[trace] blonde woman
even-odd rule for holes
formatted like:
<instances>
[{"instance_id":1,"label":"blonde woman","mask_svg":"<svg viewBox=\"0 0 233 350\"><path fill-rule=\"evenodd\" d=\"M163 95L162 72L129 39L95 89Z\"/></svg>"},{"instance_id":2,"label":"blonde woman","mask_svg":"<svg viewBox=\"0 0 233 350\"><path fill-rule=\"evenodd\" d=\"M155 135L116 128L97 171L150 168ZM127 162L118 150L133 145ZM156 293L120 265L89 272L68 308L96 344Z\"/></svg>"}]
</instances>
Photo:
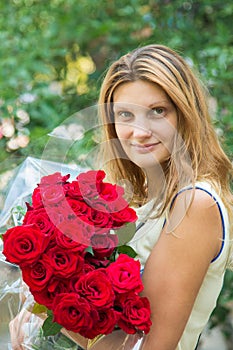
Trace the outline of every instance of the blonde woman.
<instances>
[{"instance_id":1,"label":"blonde woman","mask_svg":"<svg viewBox=\"0 0 233 350\"><path fill-rule=\"evenodd\" d=\"M142 350L190 350L195 349L198 339L214 308L223 283L223 279L230 253L232 197L230 182L232 178L232 164L223 151L218 141L212 125L207 106L208 94L184 59L174 51L164 46L150 45L135 50L122 57L110 67L103 82L99 100L102 120L105 126L104 140L101 155L103 163L112 179L117 182L123 179L132 186L131 202L137 209L140 227L130 244L135 249L144 268L142 276L145 288L144 293L150 300L152 312L152 327L150 333L145 338L142 346ZM105 349L99 340L99 348L97 341L95 349Z\"/></svg>"},{"instance_id":2,"label":"blonde woman","mask_svg":"<svg viewBox=\"0 0 233 350\"><path fill-rule=\"evenodd\" d=\"M164 46L150 45L132 51L112 64L107 73L103 82L99 99L101 123L104 127L100 166L105 168L110 179L114 181L126 184L126 192L138 215L137 231L130 243L137 253L142 265L142 277L144 285L144 293L150 300L152 315L152 328L139 344L122 346L127 337L120 330L96 340L89 341L64 330L64 333L86 348L94 350L140 349L145 350L195 350L198 340L214 308L223 284L224 275L230 255L232 196L230 189L230 182L232 178L232 164L223 151L215 134L208 111L208 94L185 60L174 51ZM13 335L19 326L16 319L11 325ZM22 349L16 345L13 349Z\"/></svg>"}]
</instances>

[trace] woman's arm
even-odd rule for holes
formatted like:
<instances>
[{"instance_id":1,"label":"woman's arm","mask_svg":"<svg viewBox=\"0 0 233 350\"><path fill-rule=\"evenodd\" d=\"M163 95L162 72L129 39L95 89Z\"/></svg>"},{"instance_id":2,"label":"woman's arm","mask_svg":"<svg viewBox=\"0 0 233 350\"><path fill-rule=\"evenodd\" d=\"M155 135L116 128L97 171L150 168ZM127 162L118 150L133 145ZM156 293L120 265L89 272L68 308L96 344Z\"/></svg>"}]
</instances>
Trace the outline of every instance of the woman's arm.
<instances>
[{"instance_id":1,"label":"woman's arm","mask_svg":"<svg viewBox=\"0 0 233 350\"><path fill-rule=\"evenodd\" d=\"M11 338L11 344L13 350L21 350L28 349L30 344L34 337L38 334L39 330L47 316L46 314L39 314L37 315L33 314L24 307L17 316L9 323L9 327ZM78 345L80 345L83 349L87 349L87 344L88 340L80 335L62 328L60 333L62 333Z\"/></svg>"},{"instance_id":2,"label":"woman's arm","mask_svg":"<svg viewBox=\"0 0 233 350\"><path fill-rule=\"evenodd\" d=\"M217 206L213 199L207 194L200 190L195 190L194 199L187 213L185 213L185 204L187 200L187 191L179 195L174 204L166 225L146 264L143 276L144 290L144 294L150 299L152 314L152 327L144 342L143 350L175 350L181 337L189 317L197 295L211 261L218 253L221 247L222 229L220 214ZM183 221L179 221L183 216Z\"/></svg>"}]
</instances>

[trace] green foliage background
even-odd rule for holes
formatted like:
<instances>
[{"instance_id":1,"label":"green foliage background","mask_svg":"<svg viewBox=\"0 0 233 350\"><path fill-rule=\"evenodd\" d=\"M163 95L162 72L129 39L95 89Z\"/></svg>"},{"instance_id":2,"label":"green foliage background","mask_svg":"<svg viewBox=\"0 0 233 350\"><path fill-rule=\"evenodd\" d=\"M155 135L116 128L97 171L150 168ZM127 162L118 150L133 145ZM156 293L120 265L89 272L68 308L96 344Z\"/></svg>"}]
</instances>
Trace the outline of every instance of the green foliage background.
<instances>
[{"instance_id":1,"label":"green foliage background","mask_svg":"<svg viewBox=\"0 0 233 350\"><path fill-rule=\"evenodd\" d=\"M47 134L75 112L96 103L103 74L110 63L122 54L138 46L153 43L164 44L179 51L193 65L199 70L212 95L213 119L220 137L228 154L233 157L233 109L232 98L233 82L232 78L233 58L233 37L232 33L233 5L232 0L188 0L151 0L147 1L137 0L100 0L96 2L89 0L1 0L0 5L0 126L0 153L1 171L12 166L28 154L39 158L48 139ZM224 323L229 313L229 302L232 298L232 292L227 288L233 284L231 273L221 299L221 304L214 316L214 321ZM80 154L93 144L89 141L80 143L79 148ZM17 146L17 139L23 137L23 144Z\"/></svg>"},{"instance_id":2,"label":"green foliage background","mask_svg":"<svg viewBox=\"0 0 233 350\"><path fill-rule=\"evenodd\" d=\"M139 0L99 1L94 3L90 0L2 0L0 4L0 116L1 120L10 122L14 129L13 135L2 135L0 126L0 162L12 155L17 156L30 154L39 157L47 139L47 134L65 119L80 110L96 103L103 73L110 63L120 55L138 46L155 42L167 45L177 50L189 60L200 72L217 104L217 110L214 116L219 133L229 154L233 155L233 118L232 93L233 39L232 34L233 4L231 0L200 0L196 1L168 0L145 1ZM9 141L14 140L21 135L31 139L27 147L12 146ZM25 111L30 120L26 122L19 118L19 111Z\"/></svg>"}]
</instances>

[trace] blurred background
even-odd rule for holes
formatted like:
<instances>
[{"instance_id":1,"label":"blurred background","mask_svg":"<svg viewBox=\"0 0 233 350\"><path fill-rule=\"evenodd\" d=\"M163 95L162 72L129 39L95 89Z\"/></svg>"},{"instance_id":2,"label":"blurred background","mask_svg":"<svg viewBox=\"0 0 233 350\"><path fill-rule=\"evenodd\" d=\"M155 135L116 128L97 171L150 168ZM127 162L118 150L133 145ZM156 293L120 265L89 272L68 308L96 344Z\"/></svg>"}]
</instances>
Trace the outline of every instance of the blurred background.
<instances>
[{"instance_id":1,"label":"blurred background","mask_svg":"<svg viewBox=\"0 0 233 350\"><path fill-rule=\"evenodd\" d=\"M233 106L232 102L233 80L233 37L232 33L233 13L233 0L199 0L195 1L171 0L156 0L152 1L132 0L106 1L78 0L1 0L0 5L0 145L0 171L5 174L29 156L40 158L49 138L48 133L61 126L64 120L83 109L96 104L103 75L110 63L121 55L139 46L152 43L164 44L176 50L184 56L190 65L198 69L204 82L208 87L211 94L210 105L214 125L228 155L233 158ZM232 273L228 271L218 306L211 319L209 328L218 326L229 349L233 349L232 315L233 285ZM86 137L76 144L70 157L77 162L95 145L95 139L92 133L87 133ZM72 134L74 126L63 125L60 133ZM56 154L50 156L56 161Z\"/></svg>"}]
</instances>

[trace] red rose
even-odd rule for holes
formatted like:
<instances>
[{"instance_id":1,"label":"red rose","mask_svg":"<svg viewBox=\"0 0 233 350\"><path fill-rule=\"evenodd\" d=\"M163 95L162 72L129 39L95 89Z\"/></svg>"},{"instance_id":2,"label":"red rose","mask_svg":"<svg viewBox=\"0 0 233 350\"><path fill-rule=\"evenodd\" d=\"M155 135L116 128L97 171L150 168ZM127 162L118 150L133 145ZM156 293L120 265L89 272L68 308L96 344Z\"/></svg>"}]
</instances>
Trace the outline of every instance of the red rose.
<instances>
[{"instance_id":1,"label":"red rose","mask_svg":"<svg viewBox=\"0 0 233 350\"><path fill-rule=\"evenodd\" d=\"M113 225L114 228L120 227L121 226L125 224L125 223L134 222L137 220L137 216L135 210L129 207L126 208L117 212L112 213Z\"/></svg>"},{"instance_id":2,"label":"red rose","mask_svg":"<svg viewBox=\"0 0 233 350\"><path fill-rule=\"evenodd\" d=\"M97 269L89 272L81 277L74 286L77 293L82 297L86 299L89 303L97 308L103 307L107 308L112 306L115 296L113 291L112 286L108 277L104 270Z\"/></svg>"},{"instance_id":3,"label":"red rose","mask_svg":"<svg viewBox=\"0 0 233 350\"><path fill-rule=\"evenodd\" d=\"M79 255L74 252L67 250L65 250L58 246L54 246L53 248L49 249L46 253L50 262L51 266L54 270L54 275L56 276L68 278L69 277L75 272L81 272L84 264L84 259Z\"/></svg>"},{"instance_id":4,"label":"red rose","mask_svg":"<svg viewBox=\"0 0 233 350\"><path fill-rule=\"evenodd\" d=\"M44 251L48 243L48 237L42 233L36 225L23 225L11 228L7 230L3 237L4 246L3 253L6 257L7 261L23 266L27 264L31 264L38 260L40 256Z\"/></svg>"},{"instance_id":5,"label":"red rose","mask_svg":"<svg viewBox=\"0 0 233 350\"><path fill-rule=\"evenodd\" d=\"M78 254L84 255L85 251L85 250L87 246L73 240L68 236L64 234L60 231L57 229L55 232L55 237L57 245L62 248L70 251L80 253Z\"/></svg>"},{"instance_id":6,"label":"red rose","mask_svg":"<svg viewBox=\"0 0 233 350\"><path fill-rule=\"evenodd\" d=\"M53 295L48 291L47 287L38 291L33 291L31 292L34 298L34 299L38 304L43 305L49 309L52 309L53 304L54 300L54 295Z\"/></svg>"},{"instance_id":7,"label":"red rose","mask_svg":"<svg viewBox=\"0 0 233 350\"><path fill-rule=\"evenodd\" d=\"M79 186L82 197L85 201L89 201L89 202L98 197L98 192L96 186L96 184L92 185L88 184L90 183L79 183Z\"/></svg>"},{"instance_id":8,"label":"red rose","mask_svg":"<svg viewBox=\"0 0 233 350\"><path fill-rule=\"evenodd\" d=\"M44 208L38 208L40 209L31 210L27 211L27 212L24 218L23 223L24 225L35 224L40 228L41 232L48 234L54 229L54 225L50 220Z\"/></svg>"},{"instance_id":9,"label":"red rose","mask_svg":"<svg viewBox=\"0 0 233 350\"><path fill-rule=\"evenodd\" d=\"M90 216L91 214L91 209L84 201L73 199L68 198L67 201L67 203L71 209L70 211L71 213L74 217L84 215Z\"/></svg>"},{"instance_id":10,"label":"red rose","mask_svg":"<svg viewBox=\"0 0 233 350\"><path fill-rule=\"evenodd\" d=\"M45 209L52 223L56 226L65 221L73 220L77 218L77 216L74 211L69 204L69 198L65 197L56 205L57 204L50 206L46 206Z\"/></svg>"},{"instance_id":11,"label":"red rose","mask_svg":"<svg viewBox=\"0 0 233 350\"><path fill-rule=\"evenodd\" d=\"M54 301L55 296L63 293L67 293L71 292L69 279L60 278L52 277L48 282L48 283L44 289L36 291L34 289L32 293L36 302L42 305L44 305L48 308L51 309Z\"/></svg>"},{"instance_id":12,"label":"red rose","mask_svg":"<svg viewBox=\"0 0 233 350\"><path fill-rule=\"evenodd\" d=\"M60 172L55 172L55 173L42 177L40 182L40 186L48 186L56 184L64 184L69 179L70 175L71 174L68 174L64 176L62 176Z\"/></svg>"},{"instance_id":13,"label":"red rose","mask_svg":"<svg viewBox=\"0 0 233 350\"><path fill-rule=\"evenodd\" d=\"M94 229L94 234L99 235L106 235L110 233L111 232L111 228L101 227L99 227L95 226Z\"/></svg>"},{"instance_id":14,"label":"red rose","mask_svg":"<svg viewBox=\"0 0 233 350\"><path fill-rule=\"evenodd\" d=\"M67 329L85 336L87 331L92 329L93 326L98 319L98 314L96 310L92 309L88 301L81 297L76 293L63 293L65 294L60 294L55 297L53 305L54 321L58 323Z\"/></svg>"},{"instance_id":15,"label":"red rose","mask_svg":"<svg viewBox=\"0 0 233 350\"><path fill-rule=\"evenodd\" d=\"M50 235L49 238L49 242L44 252L45 253L57 245L56 238L56 228L53 233L53 235Z\"/></svg>"},{"instance_id":16,"label":"red rose","mask_svg":"<svg viewBox=\"0 0 233 350\"><path fill-rule=\"evenodd\" d=\"M32 202L33 208L39 208L43 207L43 204L41 196L40 188L38 187L36 188L35 188L32 194Z\"/></svg>"},{"instance_id":17,"label":"red rose","mask_svg":"<svg viewBox=\"0 0 233 350\"><path fill-rule=\"evenodd\" d=\"M124 194L124 190L122 187L108 183L101 183L100 186L99 193L101 198L102 198L107 202L111 201L115 201Z\"/></svg>"},{"instance_id":18,"label":"red rose","mask_svg":"<svg viewBox=\"0 0 233 350\"><path fill-rule=\"evenodd\" d=\"M24 267L22 267L22 273L23 279L25 282L29 287L31 291L38 291L44 288L52 276L53 272L53 268L51 266L50 261L47 257L46 255L42 255L42 257L32 265L28 265Z\"/></svg>"},{"instance_id":19,"label":"red rose","mask_svg":"<svg viewBox=\"0 0 233 350\"><path fill-rule=\"evenodd\" d=\"M112 263L108 266L106 270L108 274L114 289L116 291L119 293L124 293L133 290L138 293L142 291L143 287L140 276L140 262L136 261L132 258L125 254L120 254L116 261Z\"/></svg>"},{"instance_id":20,"label":"red rose","mask_svg":"<svg viewBox=\"0 0 233 350\"><path fill-rule=\"evenodd\" d=\"M68 280L69 280L69 287L70 291L75 292L77 292L75 287L79 280L83 275L85 275L90 272L95 270L94 266L90 265L90 264L85 262L82 271L78 273L74 273Z\"/></svg>"},{"instance_id":21,"label":"red rose","mask_svg":"<svg viewBox=\"0 0 233 350\"><path fill-rule=\"evenodd\" d=\"M149 300L145 297L141 297L132 292L133 293L119 295L117 302L118 309L122 307L122 313L120 313L120 317L118 321L118 326L123 329L126 333L133 334L139 330L143 331L147 334L149 331L152 323L150 319L151 314Z\"/></svg>"},{"instance_id":22,"label":"red rose","mask_svg":"<svg viewBox=\"0 0 233 350\"><path fill-rule=\"evenodd\" d=\"M78 180L79 184L80 191L82 195L83 198L91 199L92 198L98 197L99 193L100 184L101 184L103 179L105 175L104 171L100 170L96 171L92 170L85 172L78 175L76 179Z\"/></svg>"},{"instance_id":23,"label":"red rose","mask_svg":"<svg viewBox=\"0 0 233 350\"><path fill-rule=\"evenodd\" d=\"M79 186L79 182L77 181L73 181L70 183L68 183L64 185L64 189L66 194L66 196L71 197L69 198L81 199L82 197Z\"/></svg>"},{"instance_id":24,"label":"red rose","mask_svg":"<svg viewBox=\"0 0 233 350\"><path fill-rule=\"evenodd\" d=\"M94 198L86 198L85 201L89 207L93 210L99 211L99 212L103 213L107 213L109 216L109 211L104 200L98 197Z\"/></svg>"},{"instance_id":25,"label":"red rose","mask_svg":"<svg viewBox=\"0 0 233 350\"><path fill-rule=\"evenodd\" d=\"M111 228L112 226L112 218L108 213L93 209L91 210L91 214L89 218L89 219L93 224L94 226L107 228Z\"/></svg>"},{"instance_id":26,"label":"red rose","mask_svg":"<svg viewBox=\"0 0 233 350\"><path fill-rule=\"evenodd\" d=\"M62 233L70 238L76 242L78 242L81 244L86 245L90 245L90 240L92 236L94 233L94 226L90 224L83 221L83 217L78 217L77 219L73 220L68 220L61 222L58 226L58 228Z\"/></svg>"},{"instance_id":27,"label":"red rose","mask_svg":"<svg viewBox=\"0 0 233 350\"><path fill-rule=\"evenodd\" d=\"M46 212L50 220L53 224L55 226L59 225L62 222L67 219L66 208L64 208L63 203L64 202L60 202L59 205L59 207L54 206L52 207L46 207Z\"/></svg>"},{"instance_id":28,"label":"red rose","mask_svg":"<svg viewBox=\"0 0 233 350\"><path fill-rule=\"evenodd\" d=\"M109 234L96 234L91 237L91 244L93 248L94 256L101 259L106 257L110 257L114 250L118 244L118 237L116 234L112 234L108 233Z\"/></svg>"},{"instance_id":29,"label":"red rose","mask_svg":"<svg viewBox=\"0 0 233 350\"><path fill-rule=\"evenodd\" d=\"M109 264L109 260L108 260L104 258L103 259L97 258L91 254L90 253L86 253L85 257L85 261L90 265L94 267L94 269L103 267L106 268Z\"/></svg>"},{"instance_id":30,"label":"red rose","mask_svg":"<svg viewBox=\"0 0 233 350\"><path fill-rule=\"evenodd\" d=\"M94 270L96 268L94 266L90 264L86 261L85 261L83 269L83 273L85 274L89 272ZM80 275L77 277L80 278Z\"/></svg>"},{"instance_id":31,"label":"red rose","mask_svg":"<svg viewBox=\"0 0 233 350\"><path fill-rule=\"evenodd\" d=\"M111 308L104 308L106 309L102 309L98 310L98 321L94 324L94 328L96 335L103 334L108 334L112 333L117 323L118 317L118 316L115 311Z\"/></svg>"},{"instance_id":32,"label":"red rose","mask_svg":"<svg viewBox=\"0 0 233 350\"><path fill-rule=\"evenodd\" d=\"M102 182L106 175L104 171L102 170L96 170L98 171L92 170L90 170L84 173L80 173L76 178L77 179L79 183L84 183L92 185L90 186L95 186L95 184L98 188L99 186Z\"/></svg>"},{"instance_id":33,"label":"red rose","mask_svg":"<svg viewBox=\"0 0 233 350\"><path fill-rule=\"evenodd\" d=\"M70 291L70 283L69 279L60 278L54 277L52 277L49 282L47 286L47 288L48 292L55 296L55 295L63 293Z\"/></svg>"},{"instance_id":34,"label":"red rose","mask_svg":"<svg viewBox=\"0 0 233 350\"><path fill-rule=\"evenodd\" d=\"M65 194L62 185L56 184L54 185L40 187L41 195L44 207L47 208L45 207L53 205L57 205L65 198Z\"/></svg>"}]
</instances>

